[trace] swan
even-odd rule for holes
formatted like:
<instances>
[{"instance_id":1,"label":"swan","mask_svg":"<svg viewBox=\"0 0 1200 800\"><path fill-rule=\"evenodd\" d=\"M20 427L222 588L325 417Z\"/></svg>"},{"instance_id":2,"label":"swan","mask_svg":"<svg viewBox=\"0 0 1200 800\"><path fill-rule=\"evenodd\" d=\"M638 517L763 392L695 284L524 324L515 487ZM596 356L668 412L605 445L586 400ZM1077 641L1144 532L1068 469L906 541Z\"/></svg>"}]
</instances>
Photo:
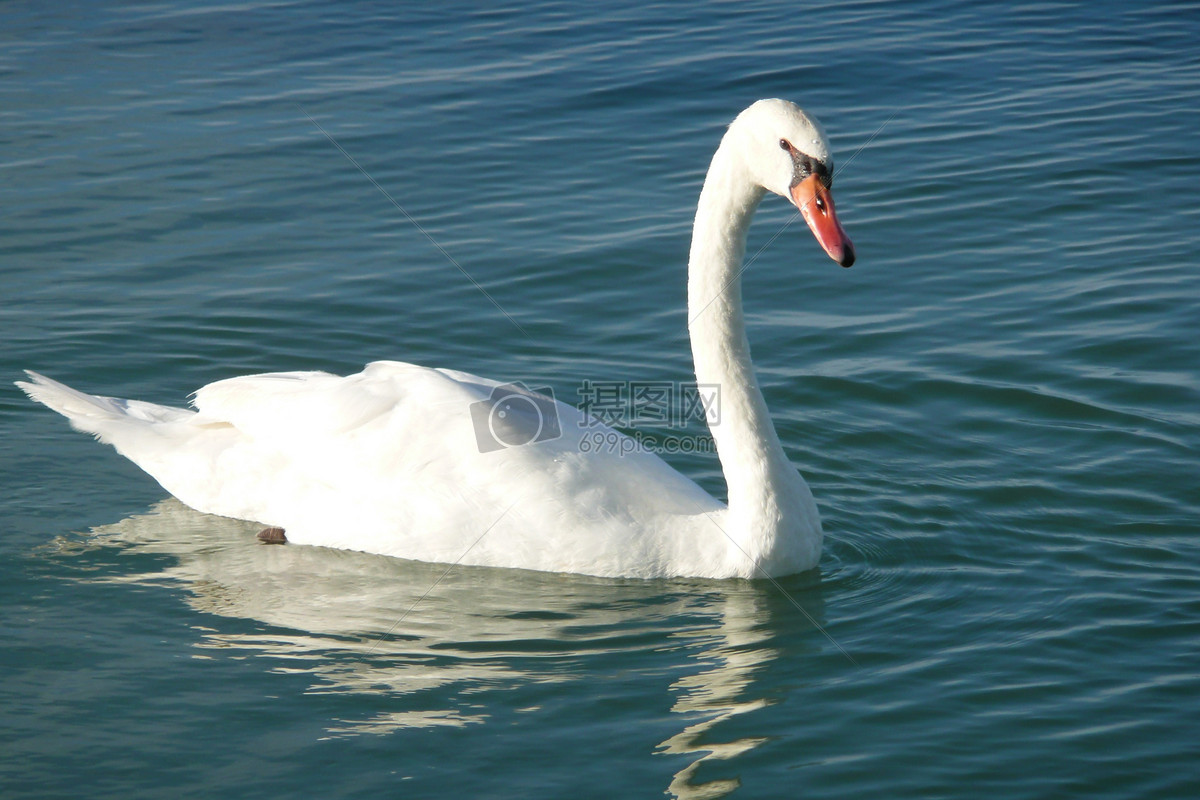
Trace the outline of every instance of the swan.
<instances>
[{"instance_id":1,"label":"swan","mask_svg":"<svg viewBox=\"0 0 1200 800\"><path fill-rule=\"evenodd\" d=\"M192 410L85 394L31 371L18 385L33 399L66 416L74 427L114 446L183 503L199 511L273 526L262 537L295 543L364 551L417 560L617 577L746 578L792 574L817 566L824 534L813 494L784 453L756 379L742 311L740 277L748 225L766 191L782 196L797 206L823 250L845 268L854 263L855 250L837 218L831 192L833 166L827 137L817 121L791 102L771 98L753 103L730 123L713 157L699 197L689 257L687 305L697 384L718 387L719 413L707 419L727 484L728 504L720 502L647 449L575 408L519 386L456 371L389 361L369 363L362 372L344 377L322 372L269 373L224 379L195 391Z\"/></svg>"}]
</instances>

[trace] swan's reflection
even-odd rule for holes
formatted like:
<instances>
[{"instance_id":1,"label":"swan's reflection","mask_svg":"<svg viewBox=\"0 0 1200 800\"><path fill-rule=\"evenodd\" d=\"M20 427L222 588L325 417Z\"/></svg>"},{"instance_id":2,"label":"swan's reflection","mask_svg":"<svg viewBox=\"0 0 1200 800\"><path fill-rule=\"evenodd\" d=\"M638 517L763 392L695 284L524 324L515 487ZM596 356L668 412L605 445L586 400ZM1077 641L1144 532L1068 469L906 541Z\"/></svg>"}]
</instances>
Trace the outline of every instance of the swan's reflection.
<instances>
[{"instance_id":1,"label":"swan's reflection","mask_svg":"<svg viewBox=\"0 0 1200 800\"><path fill-rule=\"evenodd\" d=\"M677 694L677 700L672 710L680 713L703 712L701 721L688 726L661 744L661 749L668 754L699 754L697 758L675 775L668 790L676 797L692 799L723 797L739 785L734 778L697 782L695 773L705 761L731 759L763 743L764 738L747 738L721 743L707 741L708 733L719 723L734 716L764 707L769 702L751 691L755 672L777 656L777 651L764 643L770 638L757 623L763 619L762 599L750 594L729 596L723 605L719 633L713 646L698 656L711 665L702 672L677 680L671 687Z\"/></svg>"},{"instance_id":2,"label":"swan's reflection","mask_svg":"<svg viewBox=\"0 0 1200 800\"><path fill-rule=\"evenodd\" d=\"M705 761L731 759L763 743L762 737L711 742L721 721L768 705L754 679L778 655L771 615L788 604L773 587L742 582L628 581L410 562L381 556L311 547L260 545L254 537L260 526L201 514L168 499L147 512L95 530L82 548L117 548L124 554L170 556L127 563L92 579L183 587L193 609L219 617L253 621L252 629L211 623L197 628L201 649L231 649L270 659L273 672L307 675L312 693L353 693L406 698L402 709L383 711L364 719L336 720L328 729L330 737L385 732L415 727L471 725L485 721L490 714L478 694L541 683L578 681L594 676L598 659L676 650L691 657L676 663L672 710L688 717L688 725L660 745L659 752L677 756L696 755L675 776L669 791L679 798L719 797L738 785L734 779L696 783L696 772ZM127 571L132 563L153 565L143 572Z\"/></svg>"}]
</instances>

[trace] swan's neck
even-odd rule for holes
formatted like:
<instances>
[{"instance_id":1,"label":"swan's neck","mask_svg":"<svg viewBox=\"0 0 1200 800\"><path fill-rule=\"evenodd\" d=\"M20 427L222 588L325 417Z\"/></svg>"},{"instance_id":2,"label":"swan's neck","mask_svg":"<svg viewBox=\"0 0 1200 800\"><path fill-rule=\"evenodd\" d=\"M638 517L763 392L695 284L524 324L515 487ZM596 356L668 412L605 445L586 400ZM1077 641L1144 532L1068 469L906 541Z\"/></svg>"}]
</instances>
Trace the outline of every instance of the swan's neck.
<instances>
[{"instance_id":1,"label":"swan's neck","mask_svg":"<svg viewBox=\"0 0 1200 800\"><path fill-rule=\"evenodd\" d=\"M719 386L719 419L708 418L727 484L729 513L724 528L739 550L773 575L783 567L810 568L819 556L822 535L819 519L809 488L785 455L756 380L743 315L740 278L747 230L764 191L751 177L727 137L713 158L699 201L690 253L688 291L689 327L697 380L701 387Z\"/></svg>"}]
</instances>

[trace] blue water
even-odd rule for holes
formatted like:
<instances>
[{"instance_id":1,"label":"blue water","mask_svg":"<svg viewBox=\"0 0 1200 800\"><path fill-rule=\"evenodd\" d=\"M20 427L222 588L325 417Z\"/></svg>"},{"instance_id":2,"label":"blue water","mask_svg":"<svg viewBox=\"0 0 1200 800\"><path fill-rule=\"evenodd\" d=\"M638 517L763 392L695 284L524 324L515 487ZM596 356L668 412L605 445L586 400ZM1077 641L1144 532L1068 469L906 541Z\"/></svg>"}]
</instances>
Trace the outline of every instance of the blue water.
<instances>
[{"instance_id":1,"label":"blue water","mask_svg":"<svg viewBox=\"0 0 1200 800\"><path fill-rule=\"evenodd\" d=\"M744 293L759 377L787 452L814 489L828 537L819 573L770 582L624 581L414 563L362 554L255 543L256 526L194 514L168 498L149 477L9 387L0 393L0 793L5 797L165 797L1195 797L1200 789L1200 173L1200 14L1187 3L740 3L434 4L413 12L382 3L247 2L219 6L171 1L0 5L0 378L33 368L93 392L178 404L205 382L258 370L356 370L370 359L395 358L547 386L566 399L585 381L689 379L683 270L696 194L724 124L757 97L792 98L823 120L835 148L837 209L860 257L851 271L836 268L779 199L765 203L751 235ZM715 459L694 453L669 460L714 492L724 491Z\"/></svg>"}]
</instances>

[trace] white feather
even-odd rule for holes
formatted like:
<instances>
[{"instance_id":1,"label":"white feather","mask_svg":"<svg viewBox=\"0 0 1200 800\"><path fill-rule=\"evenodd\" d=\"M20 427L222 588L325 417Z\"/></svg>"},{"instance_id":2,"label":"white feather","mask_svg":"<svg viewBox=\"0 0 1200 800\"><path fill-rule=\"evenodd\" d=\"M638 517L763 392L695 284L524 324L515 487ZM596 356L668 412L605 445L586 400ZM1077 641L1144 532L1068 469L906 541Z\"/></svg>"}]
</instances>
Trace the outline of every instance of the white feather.
<instances>
[{"instance_id":1,"label":"white feather","mask_svg":"<svg viewBox=\"0 0 1200 800\"><path fill-rule=\"evenodd\" d=\"M712 427L729 488L729 507L624 436L562 403L553 404L561 434L532 443L481 452L476 409L489 402L500 383L464 373L395 362L375 362L353 376L297 371L220 380L195 392L195 411L84 394L33 372L20 388L141 466L172 494L196 510L284 527L289 542L352 549L422 560L617 576L757 576L813 568L820 556L822 529L810 491L783 453L754 376L744 329L738 280L746 229L765 188L786 195L792 163L778 145L781 136L825 159L829 148L817 124L789 102L761 100L734 120L713 160L697 213L690 267L689 315L698 380L721 386L722 419ZM586 448L584 436L613 442L612 448Z\"/></svg>"}]
</instances>

